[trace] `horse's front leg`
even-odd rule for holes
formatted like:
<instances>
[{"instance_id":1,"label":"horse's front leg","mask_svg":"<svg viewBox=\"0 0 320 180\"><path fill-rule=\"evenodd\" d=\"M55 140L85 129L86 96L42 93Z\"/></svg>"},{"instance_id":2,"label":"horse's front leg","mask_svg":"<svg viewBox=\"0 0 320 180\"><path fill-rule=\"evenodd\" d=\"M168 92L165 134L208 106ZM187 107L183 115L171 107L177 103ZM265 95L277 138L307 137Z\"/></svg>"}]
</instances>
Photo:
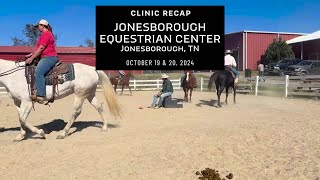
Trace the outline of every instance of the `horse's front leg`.
<instances>
[{"instance_id":1,"label":"horse's front leg","mask_svg":"<svg viewBox=\"0 0 320 180\"><path fill-rule=\"evenodd\" d=\"M189 96L189 101L191 104L192 91L192 89L190 89L190 96L189 94L190 98Z\"/></svg>"},{"instance_id":2,"label":"horse's front leg","mask_svg":"<svg viewBox=\"0 0 320 180\"><path fill-rule=\"evenodd\" d=\"M19 121L21 126L20 133L14 140L15 141L20 141L24 139L26 134L26 128L30 129L33 132L38 134L44 138L45 138L45 134L43 130L35 127L26 122L32 108L32 102L30 101L26 101L22 100L19 104L16 104L18 102L15 102L17 109L18 109L19 117Z\"/></svg>"},{"instance_id":3,"label":"horse's front leg","mask_svg":"<svg viewBox=\"0 0 320 180\"><path fill-rule=\"evenodd\" d=\"M114 90L117 95L116 88L117 90L117 84L114 85Z\"/></svg>"},{"instance_id":4,"label":"horse's front leg","mask_svg":"<svg viewBox=\"0 0 320 180\"><path fill-rule=\"evenodd\" d=\"M188 102L188 89L186 89L185 94L185 101Z\"/></svg>"},{"instance_id":5,"label":"horse's front leg","mask_svg":"<svg viewBox=\"0 0 320 180\"><path fill-rule=\"evenodd\" d=\"M131 96L132 94L132 92L129 84L128 86L130 93Z\"/></svg>"},{"instance_id":6,"label":"horse's front leg","mask_svg":"<svg viewBox=\"0 0 320 180\"><path fill-rule=\"evenodd\" d=\"M122 85L121 94L119 95L123 95L124 85L123 83Z\"/></svg>"}]
</instances>

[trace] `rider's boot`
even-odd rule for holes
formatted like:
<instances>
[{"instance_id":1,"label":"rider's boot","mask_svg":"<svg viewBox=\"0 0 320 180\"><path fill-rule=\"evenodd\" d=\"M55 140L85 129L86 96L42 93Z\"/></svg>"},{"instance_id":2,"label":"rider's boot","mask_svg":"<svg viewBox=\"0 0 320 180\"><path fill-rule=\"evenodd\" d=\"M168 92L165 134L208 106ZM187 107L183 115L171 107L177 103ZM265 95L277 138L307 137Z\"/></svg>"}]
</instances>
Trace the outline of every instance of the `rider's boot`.
<instances>
[{"instance_id":1,"label":"rider's boot","mask_svg":"<svg viewBox=\"0 0 320 180\"><path fill-rule=\"evenodd\" d=\"M236 77L235 80L235 84L239 83L238 82L238 77Z\"/></svg>"}]
</instances>

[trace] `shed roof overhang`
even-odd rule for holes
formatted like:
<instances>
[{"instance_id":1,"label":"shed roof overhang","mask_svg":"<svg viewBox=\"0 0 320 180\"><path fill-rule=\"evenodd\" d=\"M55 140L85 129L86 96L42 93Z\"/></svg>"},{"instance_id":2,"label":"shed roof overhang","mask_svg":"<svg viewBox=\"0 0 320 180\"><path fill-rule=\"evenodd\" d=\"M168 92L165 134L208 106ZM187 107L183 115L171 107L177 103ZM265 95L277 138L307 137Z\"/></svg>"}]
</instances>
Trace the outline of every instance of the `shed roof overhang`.
<instances>
[{"instance_id":1,"label":"shed roof overhang","mask_svg":"<svg viewBox=\"0 0 320 180\"><path fill-rule=\"evenodd\" d=\"M317 31L313 33L307 35L301 36L291 39L287 41L286 40L287 44L301 43L303 42L310 41L320 39L320 30L318 31Z\"/></svg>"}]
</instances>

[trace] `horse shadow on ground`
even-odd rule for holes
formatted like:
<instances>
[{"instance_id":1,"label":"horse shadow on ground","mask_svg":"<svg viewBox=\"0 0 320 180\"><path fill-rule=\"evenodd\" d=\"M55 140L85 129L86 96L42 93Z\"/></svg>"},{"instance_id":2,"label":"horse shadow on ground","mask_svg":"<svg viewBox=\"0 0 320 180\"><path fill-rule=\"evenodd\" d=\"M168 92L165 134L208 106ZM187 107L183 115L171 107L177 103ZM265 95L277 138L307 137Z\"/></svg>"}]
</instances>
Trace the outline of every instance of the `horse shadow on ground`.
<instances>
[{"instance_id":1,"label":"horse shadow on ground","mask_svg":"<svg viewBox=\"0 0 320 180\"><path fill-rule=\"evenodd\" d=\"M188 103L187 100L186 102L184 98L173 98L176 99L178 103Z\"/></svg>"},{"instance_id":2,"label":"horse shadow on ground","mask_svg":"<svg viewBox=\"0 0 320 180\"><path fill-rule=\"evenodd\" d=\"M51 121L51 122L36 126L34 126L38 128L44 130L45 134L49 134L54 131L57 132L63 130L67 123L64 120L60 119L55 119ZM103 124L101 121L75 121L71 127L72 128L76 128L75 130L67 134L70 135L79 132L89 127L92 127L101 128ZM20 131L20 127L14 127L10 128L0 128L0 132L13 131ZM118 125L109 123L108 126L108 128L117 128L120 126ZM29 134L31 133L32 135L31 136L35 134L33 133L28 129L27 132Z\"/></svg>"},{"instance_id":3,"label":"horse shadow on ground","mask_svg":"<svg viewBox=\"0 0 320 180\"><path fill-rule=\"evenodd\" d=\"M219 100L199 100L199 103L196 104L197 107L208 106L210 106L217 107L218 101ZM224 101L219 102L222 104L220 105L226 105Z\"/></svg>"}]
</instances>

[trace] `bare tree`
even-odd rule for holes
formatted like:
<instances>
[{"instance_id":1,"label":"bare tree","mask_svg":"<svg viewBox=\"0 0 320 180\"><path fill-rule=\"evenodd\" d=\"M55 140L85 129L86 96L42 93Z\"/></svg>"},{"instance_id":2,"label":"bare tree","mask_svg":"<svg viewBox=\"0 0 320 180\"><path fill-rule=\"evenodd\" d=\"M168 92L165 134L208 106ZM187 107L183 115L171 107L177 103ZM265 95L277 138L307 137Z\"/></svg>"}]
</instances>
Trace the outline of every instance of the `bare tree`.
<instances>
[{"instance_id":1,"label":"bare tree","mask_svg":"<svg viewBox=\"0 0 320 180\"><path fill-rule=\"evenodd\" d=\"M25 38L26 39L20 39L16 37L11 37L12 43L13 41L13 46L35 46L37 41L41 34L41 32L35 27L31 24L26 24L22 32L24 34ZM54 35L55 41L57 41L57 35Z\"/></svg>"},{"instance_id":2,"label":"bare tree","mask_svg":"<svg viewBox=\"0 0 320 180\"><path fill-rule=\"evenodd\" d=\"M86 46L89 47L95 47L95 46L94 42L90 39L86 39L85 42Z\"/></svg>"}]
</instances>

